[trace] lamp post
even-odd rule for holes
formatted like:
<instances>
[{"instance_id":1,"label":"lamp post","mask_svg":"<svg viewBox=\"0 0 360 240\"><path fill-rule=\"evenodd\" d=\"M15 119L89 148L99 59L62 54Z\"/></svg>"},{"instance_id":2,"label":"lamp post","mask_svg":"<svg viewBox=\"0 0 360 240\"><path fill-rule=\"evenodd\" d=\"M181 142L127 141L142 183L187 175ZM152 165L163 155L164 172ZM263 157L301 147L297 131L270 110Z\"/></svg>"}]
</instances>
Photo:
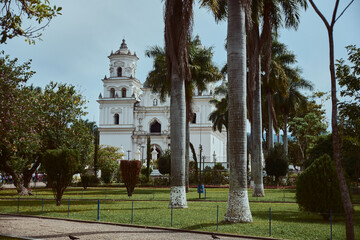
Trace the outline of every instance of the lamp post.
<instances>
[{"instance_id":1,"label":"lamp post","mask_svg":"<svg viewBox=\"0 0 360 240\"><path fill-rule=\"evenodd\" d=\"M199 156L200 154L199 161L200 161L199 164L199 183L198 187L199 199L201 198L202 182L201 175L201 167L202 151L202 146L203 145L199 144L199 154L200 152Z\"/></svg>"},{"instance_id":2,"label":"lamp post","mask_svg":"<svg viewBox=\"0 0 360 240\"><path fill-rule=\"evenodd\" d=\"M141 147L142 151L142 165L144 162L144 147L146 147L142 145Z\"/></svg>"},{"instance_id":3,"label":"lamp post","mask_svg":"<svg viewBox=\"0 0 360 240\"><path fill-rule=\"evenodd\" d=\"M128 155L128 160L130 160L130 152L132 151L128 150L127 149Z\"/></svg>"}]
</instances>

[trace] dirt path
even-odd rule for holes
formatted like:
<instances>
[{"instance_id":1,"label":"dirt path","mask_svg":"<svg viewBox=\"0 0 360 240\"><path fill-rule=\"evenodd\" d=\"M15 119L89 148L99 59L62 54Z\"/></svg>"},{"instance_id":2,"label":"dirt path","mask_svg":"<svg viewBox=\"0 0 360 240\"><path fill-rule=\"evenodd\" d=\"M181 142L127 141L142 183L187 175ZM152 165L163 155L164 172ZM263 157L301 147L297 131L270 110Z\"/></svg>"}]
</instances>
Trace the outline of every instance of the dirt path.
<instances>
[{"instance_id":1,"label":"dirt path","mask_svg":"<svg viewBox=\"0 0 360 240\"><path fill-rule=\"evenodd\" d=\"M210 233L200 233L180 231L175 231L171 229L161 228L149 228L124 225L110 224L94 222L77 221L69 220L47 219L47 218L11 215L0 214L0 235L7 235L32 238L35 239L47 239L51 240L70 239L68 235L72 235L84 240L91 240L136 239L146 239L150 240L155 239L164 239L168 240L175 239L180 239L209 240L213 239ZM243 240L256 238L245 238L232 235L224 236L217 234L220 239L236 239Z\"/></svg>"}]
</instances>

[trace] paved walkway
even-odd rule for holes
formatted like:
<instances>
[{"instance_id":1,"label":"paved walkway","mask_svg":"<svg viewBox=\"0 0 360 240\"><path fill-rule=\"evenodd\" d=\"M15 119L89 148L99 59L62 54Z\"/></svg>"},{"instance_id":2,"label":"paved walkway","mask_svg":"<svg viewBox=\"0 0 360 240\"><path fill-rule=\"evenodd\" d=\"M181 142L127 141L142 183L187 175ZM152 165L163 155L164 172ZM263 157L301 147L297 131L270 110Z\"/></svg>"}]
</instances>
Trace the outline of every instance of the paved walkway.
<instances>
[{"instance_id":1,"label":"paved walkway","mask_svg":"<svg viewBox=\"0 0 360 240\"><path fill-rule=\"evenodd\" d=\"M47 239L51 240L70 239L69 235L75 236L84 240L91 240L136 239L136 240L143 239L151 240L155 239L178 240L178 239L209 240L213 239L211 233L200 233L184 231L178 231L167 228L155 228L139 227L127 225L113 224L69 220L61 219L62 220L37 217L10 215L0 214L0 235L16 236L21 237L25 237L33 239ZM227 236L215 233L219 239L236 239L240 240L255 239L266 239L262 238L241 237L234 235L227 235Z\"/></svg>"}]
</instances>

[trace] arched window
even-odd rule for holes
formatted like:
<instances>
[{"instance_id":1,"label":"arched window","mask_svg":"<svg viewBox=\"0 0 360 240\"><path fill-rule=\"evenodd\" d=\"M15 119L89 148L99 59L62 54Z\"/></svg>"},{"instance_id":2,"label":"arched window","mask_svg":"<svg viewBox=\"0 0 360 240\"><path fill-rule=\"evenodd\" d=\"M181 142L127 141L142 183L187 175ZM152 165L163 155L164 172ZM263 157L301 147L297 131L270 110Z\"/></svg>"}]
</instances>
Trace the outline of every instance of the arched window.
<instances>
[{"instance_id":1,"label":"arched window","mask_svg":"<svg viewBox=\"0 0 360 240\"><path fill-rule=\"evenodd\" d=\"M195 124L196 122L196 116L197 118L196 113L193 114L192 122L191 123Z\"/></svg>"},{"instance_id":2,"label":"arched window","mask_svg":"<svg viewBox=\"0 0 360 240\"><path fill-rule=\"evenodd\" d=\"M110 96L111 98L115 98L115 90L116 89L112 88L110 90Z\"/></svg>"},{"instance_id":3,"label":"arched window","mask_svg":"<svg viewBox=\"0 0 360 240\"><path fill-rule=\"evenodd\" d=\"M126 96L126 88L122 88L121 92L122 90L122 98L125 98Z\"/></svg>"},{"instance_id":4,"label":"arched window","mask_svg":"<svg viewBox=\"0 0 360 240\"><path fill-rule=\"evenodd\" d=\"M158 105L158 101L159 100L155 99L153 101L153 106L157 106Z\"/></svg>"},{"instance_id":5,"label":"arched window","mask_svg":"<svg viewBox=\"0 0 360 240\"><path fill-rule=\"evenodd\" d=\"M114 124L118 125L119 123L119 114L115 114L114 117Z\"/></svg>"},{"instance_id":6,"label":"arched window","mask_svg":"<svg viewBox=\"0 0 360 240\"><path fill-rule=\"evenodd\" d=\"M122 77L122 69L123 68L119 67L117 69L117 75L118 77Z\"/></svg>"},{"instance_id":7,"label":"arched window","mask_svg":"<svg viewBox=\"0 0 360 240\"><path fill-rule=\"evenodd\" d=\"M159 122L155 121L152 123L151 122L150 129L150 133L161 133L161 124Z\"/></svg>"}]
</instances>

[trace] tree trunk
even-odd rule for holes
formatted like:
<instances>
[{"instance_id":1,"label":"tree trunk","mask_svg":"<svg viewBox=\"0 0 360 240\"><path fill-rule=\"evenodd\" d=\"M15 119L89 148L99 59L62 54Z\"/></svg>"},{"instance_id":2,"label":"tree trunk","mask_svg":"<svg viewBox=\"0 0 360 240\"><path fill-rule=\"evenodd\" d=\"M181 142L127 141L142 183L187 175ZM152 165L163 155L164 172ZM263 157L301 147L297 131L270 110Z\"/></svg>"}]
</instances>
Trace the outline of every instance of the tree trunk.
<instances>
[{"instance_id":1,"label":"tree trunk","mask_svg":"<svg viewBox=\"0 0 360 240\"><path fill-rule=\"evenodd\" d=\"M272 114L271 103L272 99L271 94L270 92L267 93L268 107L268 114L269 128L268 132L269 136L268 141L268 151L269 151L273 148L274 148L273 131L273 119Z\"/></svg>"},{"instance_id":2,"label":"tree trunk","mask_svg":"<svg viewBox=\"0 0 360 240\"><path fill-rule=\"evenodd\" d=\"M187 194L190 190L189 189L189 160L190 162L189 156L189 152L190 134L189 121L186 121L186 137L185 154L185 182L186 192Z\"/></svg>"},{"instance_id":3,"label":"tree trunk","mask_svg":"<svg viewBox=\"0 0 360 240\"><path fill-rule=\"evenodd\" d=\"M263 172L263 167L262 163L263 159L262 142L262 136L261 138L262 130L262 122L261 99L261 84L260 67L260 63L261 59L259 56L259 61L258 74L255 80L255 88L253 96L253 116L252 139L253 143L252 150L252 171L254 183L253 196L260 197L264 197Z\"/></svg>"},{"instance_id":4,"label":"tree trunk","mask_svg":"<svg viewBox=\"0 0 360 240\"><path fill-rule=\"evenodd\" d=\"M284 135L283 142L284 140L284 149L287 156L288 154L288 142L287 127L287 121L288 117L286 113L284 116L284 127L283 131Z\"/></svg>"},{"instance_id":5,"label":"tree trunk","mask_svg":"<svg viewBox=\"0 0 360 240\"><path fill-rule=\"evenodd\" d=\"M247 186L247 168L246 164L247 160L247 148L246 143L247 139L246 132L246 43L245 20L245 9L241 2L236 0L228 0L228 32L227 41L228 45L227 52L229 91L229 129L232 130L228 132L229 136L229 154L230 168L229 193L226 213L224 221L231 222L252 222L252 217L249 205Z\"/></svg>"},{"instance_id":6,"label":"tree trunk","mask_svg":"<svg viewBox=\"0 0 360 240\"><path fill-rule=\"evenodd\" d=\"M330 26L326 19L314 3L313 0L309 0L312 6L324 23L327 29L329 41L329 48L330 66L329 64L331 79L331 90L332 112L331 125L332 123L332 136L333 156L341 194L341 198L343 206L345 212L346 226L346 240L354 240L354 218L353 216L354 212L346 182L343 171L341 163L340 154L340 148L338 132L337 119L337 114L336 79L335 75L334 54L333 28L337 19L336 15L340 0L336 0L336 1L332 17L331 25ZM342 12L339 17L344 13ZM349 6L353 2L350 2Z\"/></svg>"},{"instance_id":7,"label":"tree trunk","mask_svg":"<svg viewBox=\"0 0 360 240\"><path fill-rule=\"evenodd\" d=\"M185 112L185 87L184 80L179 77L176 70L176 66L172 66L171 87L170 117L171 129L170 135L171 137L171 186L170 207L171 205L175 208L187 208L185 184L185 143L186 139L185 126L186 117Z\"/></svg>"},{"instance_id":8,"label":"tree trunk","mask_svg":"<svg viewBox=\"0 0 360 240\"><path fill-rule=\"evenodd\" d=\"M354 212L346 182L343 171L340 155L340 148L338 131L337 118L337 110L336 83L334 61L334 54L333 31L332 27L328 29L329 40L330 52L330 62L331 84L331 88L332 110L332 137L333 153L333 157L335 164L336 171L338 179L341 196L342 201L345 213L346 223L346 236L348 240L354 240L354 222L353 216Z\"/></svg>"}]
</instances>

